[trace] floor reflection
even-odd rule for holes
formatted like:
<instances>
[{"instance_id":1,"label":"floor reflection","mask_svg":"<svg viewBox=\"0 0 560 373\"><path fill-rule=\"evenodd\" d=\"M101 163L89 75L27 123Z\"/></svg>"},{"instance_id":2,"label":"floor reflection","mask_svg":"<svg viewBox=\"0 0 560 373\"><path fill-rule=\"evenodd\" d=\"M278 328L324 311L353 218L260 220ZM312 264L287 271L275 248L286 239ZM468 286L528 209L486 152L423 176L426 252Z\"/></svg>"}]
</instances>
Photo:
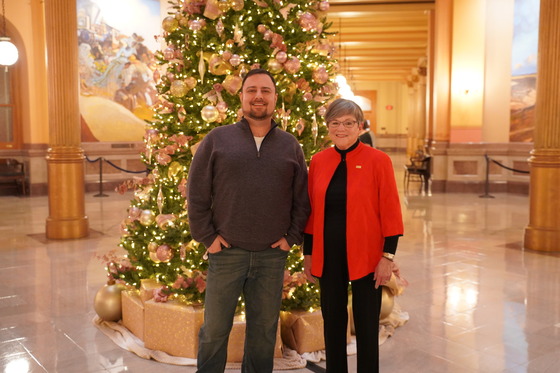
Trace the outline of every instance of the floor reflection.
<instances>
[{"instance_id":1,"label":"floor reflection","mask_svg":"<svg viewBox=\"0 0 560 373\"><path fill-rule=\"evenodd\" d=\"M406 234L399 242L397 257L402 273L411 284L397 302L410 316L410 322L402 327L381 347L381 368L386 372L427 371L439 372L557 372L560 353L560 254L523 251L522 244L523 231L528 221L528 196L497 194L491 199L468 194L425 194L414 192L416 185L412 181L408 194L400 191ZM0 366L3 372L141 372L164 368L166 372L194 372L195 368L165 365L142 359L118 347L93 326L93 297L105 280L104 264L96 258L118 247L120 221L125 215L131 195L110 194L109 198L86 196L88 214L93 234L87 239L68 241L53 241L44 239L47 197L1 197L0 224L0 292ZM394 161L398 185L402 189L402 165L405 157L395 156ZM355 358L351 356L351 372L355 367ZM294 372L310 372L304 368Z\"/></svg>"}]
</instances>

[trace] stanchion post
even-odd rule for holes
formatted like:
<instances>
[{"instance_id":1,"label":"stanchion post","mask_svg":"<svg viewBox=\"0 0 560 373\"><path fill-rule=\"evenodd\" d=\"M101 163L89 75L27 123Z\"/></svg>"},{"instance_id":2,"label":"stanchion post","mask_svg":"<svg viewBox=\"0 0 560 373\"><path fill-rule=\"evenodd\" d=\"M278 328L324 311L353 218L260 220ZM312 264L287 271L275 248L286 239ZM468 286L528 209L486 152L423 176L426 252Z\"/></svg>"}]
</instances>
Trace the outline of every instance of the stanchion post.
<instances>
[{"instance_id":1,"label":"stanchion post","mask_svg":"<svg viewBox=\"0 0 560 373\"><path fill-rule=\"evenodd\" d=\"M490 195L489 192L489 162L490 160L487 154L485 154L486 166L486 173L485 186L485 190L484 194L479 196L481 198L494 198L494 196Z\"/></svg>"},{"instance_id":2,"label":"stanchion post","mask_svg":"<svg viewBox=\"0 0 560 373\"><path fill-rule=\"evenodd\" d=\"M102 165L103 165L104 158L100 157L99 160L100 164L99 167L99 193L94 195L94 197L107 197L108 195L103 193L103 169Z\"/></svg>"}]
</instances>

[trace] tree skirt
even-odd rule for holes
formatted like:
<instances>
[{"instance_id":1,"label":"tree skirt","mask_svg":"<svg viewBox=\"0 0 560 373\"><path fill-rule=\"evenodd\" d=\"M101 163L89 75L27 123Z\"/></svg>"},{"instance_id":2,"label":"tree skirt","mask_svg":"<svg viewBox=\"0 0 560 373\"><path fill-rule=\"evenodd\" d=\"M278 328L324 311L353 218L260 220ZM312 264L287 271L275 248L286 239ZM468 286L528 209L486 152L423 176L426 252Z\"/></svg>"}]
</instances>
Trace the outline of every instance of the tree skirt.
<instances>
[{"instance_id":1,"label":"tree skirt","mask_svg":"<svg viewBox=\"0 0 560 373\"><path fill-rule=\"evenodd\" d=\"M144 342L138 338L119 322L113 322L103 321L96 315L93 320L94 325L96 326L116 344L120 347L134 353L140 357L147 359L152 359L159 362L176 365L192 366L196 366L196 359L173 356L161 351L148 349L144 347ZM324 350L304 354L300 355L295 351L284 346L283 351L283 358L274 358L274 370L288 370L305 368L307 361L316 363L326 359ZM408 313L401 310L399 306L395 303L392 313L386 319L382 320L380 327L379 344L383 344L389 337L393 335L396 328L405 324L409 319ZM347 355L352 355L356 354L355 336L352 337L351 343L348 344ZM241 369L241 363L227 363L226 369Z\"/></svg>"}]
</instances>

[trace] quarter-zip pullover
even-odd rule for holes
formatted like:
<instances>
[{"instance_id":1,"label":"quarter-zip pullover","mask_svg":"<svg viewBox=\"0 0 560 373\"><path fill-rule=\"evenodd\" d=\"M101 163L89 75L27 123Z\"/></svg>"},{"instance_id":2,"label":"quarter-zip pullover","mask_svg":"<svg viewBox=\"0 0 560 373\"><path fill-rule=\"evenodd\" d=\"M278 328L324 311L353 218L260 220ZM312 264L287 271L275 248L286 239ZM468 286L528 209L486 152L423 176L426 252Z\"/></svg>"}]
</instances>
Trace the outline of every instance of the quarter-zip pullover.
<instances>
[{"instance_id":1,"label":"quarter-zip pullover","mask_svg":"<svg viewBox=\"0 0 560 373\"><path fill-rule=\"evenodd\" d=\"M294 136L278 128L275 122L271 120L271 127L258 150L247 120L243 119L237 123L215 128L203 139L193 159L188 176L187 193L189 222L193 238L209 247L219 233L229 244L252 251L269 249L271 244L284 237L290 245L302 243L302 235L310 210L307 188L307 169L301 146Z\"/></svg>"}]
</instances>

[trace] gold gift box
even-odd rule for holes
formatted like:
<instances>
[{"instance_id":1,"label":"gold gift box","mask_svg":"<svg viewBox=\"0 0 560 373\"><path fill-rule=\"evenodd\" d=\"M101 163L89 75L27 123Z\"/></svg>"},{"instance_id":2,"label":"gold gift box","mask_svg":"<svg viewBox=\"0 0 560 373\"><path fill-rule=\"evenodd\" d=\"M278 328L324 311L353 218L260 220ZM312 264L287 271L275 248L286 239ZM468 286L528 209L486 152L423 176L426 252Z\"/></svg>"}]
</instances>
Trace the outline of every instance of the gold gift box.
<instances>
[{"instance_id":1,"label":"gold gift box","mask_svg":"<svg viewBox=\"0 0 560 373\"><path fill-rule=\"evenodd\" d=\"M197 358L198 342L198 333L203 321L203 307L187 305L173 300L164 303L156 302L152 299L144 303L145 310L144 315L144 343L146 348L162 351L174 356L193 358Z\"/></svg>"},{"instance_id":2,"label":"gold gift box","mask_svg":"<svg viewBox=\"0 0 560 373\"><path fill-rule=\"evenodd\" d=\"M325 349L323 322L321 310L310 312L298 310L282 311L280 315L281 321L281 332L282 340L285 345L301 354L308 352L320 351ZM349 321L347 331L347 343L351 342L350 325Z\"/></svg>"},{"instance_id":3,"label":"gold gift box","mask_svg":"<svg viewBox=\"0 0 560 373\"><path fill-rule=\"evenodd\" d=\"M298 352L298 354L322 350L325 349L323 325L323 319L320 309L312 312L294 310L292 311L282 311L280 315L281 321L281 334L283 342L288 347Z\"/></svg>"},{"instance_id":4,"label":"gold gift box","mask_svg":"<svg viewBox=\"0 0 560 373\"><path fill-rule=\"evenodd\" d=\"M123 325L137 337L142 340L144 340L144 305L137 291L121 291L122 307L122 321Z\"/></svg>"},{"instance_id":5,"label":"gold gift box","mask_svg":"<svg viewBox=\"0 0 560 373\"><path fill-rule=\"evenodd\" d=\"M140 292L140 297L143 302L147 302L149 300L153 298L153 290L161 288L163 286L160 282L159 284L155 279L142 279L141 281Z\"/></svg>"},{"instance_id":6,"label":"gold gift box","mask_svg":"<svg viewBox=\"0 0 560 373\"><path fill-rule=\"evenodd\" d=\"M228 343L227 362L242 362L243 358L246 326L245 317L240 315L234 317L234 320ZM278 324L274 357L282 357L282 342L280 325L280 321Z\"/></svg>"}]
</instances>

